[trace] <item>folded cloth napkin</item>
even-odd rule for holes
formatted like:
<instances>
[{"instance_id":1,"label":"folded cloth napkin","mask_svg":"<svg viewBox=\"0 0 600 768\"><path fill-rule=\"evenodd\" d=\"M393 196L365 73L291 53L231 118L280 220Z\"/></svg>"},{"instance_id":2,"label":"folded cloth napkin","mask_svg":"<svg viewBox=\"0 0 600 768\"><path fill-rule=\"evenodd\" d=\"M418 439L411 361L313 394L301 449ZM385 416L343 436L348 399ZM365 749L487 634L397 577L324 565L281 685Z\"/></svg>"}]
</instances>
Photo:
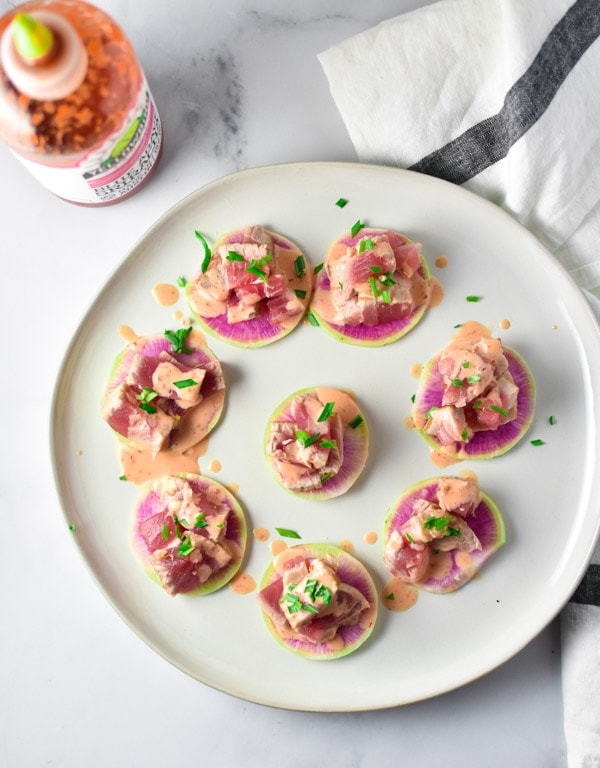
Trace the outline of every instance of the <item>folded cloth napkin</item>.
<instances>
[{"instance_id":1,"label":"folded cloth napkin","mask_svg":"<svg viewBox=\"0 0 600 768\"><path fill-rule=\"evenodd\" d=\"M360 161L401 166L458 183L502 206L552 251L580 286L600 316L600 140L600 5L598 0L442 0L382 23L328 50L318 56ZM600 704L597 691L600 686L600 545L583 582L561 614L565 730L570 768L600 766Z\"/></svg>"}]
</instances>

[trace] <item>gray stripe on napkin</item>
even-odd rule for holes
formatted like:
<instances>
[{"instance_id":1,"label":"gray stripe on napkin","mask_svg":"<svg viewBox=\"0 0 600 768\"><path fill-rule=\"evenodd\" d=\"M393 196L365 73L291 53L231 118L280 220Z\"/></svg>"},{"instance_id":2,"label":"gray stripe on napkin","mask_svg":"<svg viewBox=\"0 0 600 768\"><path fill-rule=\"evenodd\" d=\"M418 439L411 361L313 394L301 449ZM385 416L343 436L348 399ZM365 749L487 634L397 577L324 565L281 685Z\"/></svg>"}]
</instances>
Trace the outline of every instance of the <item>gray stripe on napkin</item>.
<instances>
[{"instance_id":1,"label":"gray stripe on napkin","mask_svg":"<svg viewBox=\"0 0 600 768\"><path fill-rule=\"evenodd\" d=\"M478 123L450 142L412 165L410 169L461 184L468 180L507 155L512 145L517 141L533 126L546 110L564 80L588 48L600 34L600 13L598 0L577 0L551 31L528 70L507 92L502 109L497 114Z\"/></svg>"},{"instance_id":2,"label":"gray stripe on napkin","mask_svg":"<svg viewBox=\"0 0 600 768\"><path fill-rule=\"evenodd\" d=\"M600 565L596 564L591 564L588 569L581 583L571 598L570 602L600 606Z\"/></svg>"}]
</instances>

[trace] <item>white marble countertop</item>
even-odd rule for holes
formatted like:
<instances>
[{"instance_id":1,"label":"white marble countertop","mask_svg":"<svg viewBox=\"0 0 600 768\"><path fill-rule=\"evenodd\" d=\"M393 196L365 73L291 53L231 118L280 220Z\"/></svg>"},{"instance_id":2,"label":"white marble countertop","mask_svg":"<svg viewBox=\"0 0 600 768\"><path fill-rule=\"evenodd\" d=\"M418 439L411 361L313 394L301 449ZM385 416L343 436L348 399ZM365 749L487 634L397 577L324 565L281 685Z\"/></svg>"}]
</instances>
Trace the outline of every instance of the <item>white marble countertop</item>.
<instances>
[{"instance_id":1,"label":"white marble countertop","mask_svg":"<svg viewBox=\"0 0 600 768\"><path fill-rule=\"evenodd\" d=\"M104 0L97 2L125 28L142 61L164 123L166 145L160 167L149 185L124 203L102 209L85 209L62 202L44 190L4 148L0 148L0 183L2 294L0 305L2 328L4 439L1 444L3 551L2 629L0 633L0 764L9 768L155 766L202 763L223 766L295 766L331 760L348 768L405 765L551 768L565 765L560 678L560 642L556 621L509 662L478 681L438 698L394 709L348 714L302 713L268 708L236 699L190 679L148 648L120 619L96 587L69 536L54 488L48 445L48 418L54 380L71 336L96 293L135 242L161 213L194 189L230 172L260 165L303 160L357 160L333 101L316 54L349 36L422 3L417 0L372 0L368 3L310 0L292 5L271 0L222 0L175 0L161 4ZM28 390L26 408L12 406L18 381L25 379L44 383ZM14 4L0 0L1 14Z\"/></svg>"}]
</instances>

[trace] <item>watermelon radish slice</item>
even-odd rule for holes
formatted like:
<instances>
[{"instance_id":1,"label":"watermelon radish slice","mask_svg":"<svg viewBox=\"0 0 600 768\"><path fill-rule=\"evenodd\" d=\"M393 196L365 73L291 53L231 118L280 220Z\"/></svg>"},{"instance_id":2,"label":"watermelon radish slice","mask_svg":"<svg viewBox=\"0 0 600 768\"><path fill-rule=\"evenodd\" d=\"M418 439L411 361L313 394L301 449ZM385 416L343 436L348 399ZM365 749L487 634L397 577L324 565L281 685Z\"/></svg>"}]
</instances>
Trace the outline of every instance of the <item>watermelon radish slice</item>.
<instances>
[{"instance_id":1,"label":"watermelon radish slice","mask_svg":"<svg viewBox=\"0 0 600 768\"><path fill-rule=\"evenodd\" d=\"M239 347L258 347L267 345L279 340L294 330L303 318L312 294L312 270L300 248L288 238L257 225L231 231L217 240L211 252L202 237L207 257L186 287L186 297L192 313L203 328L217 338Z\"/></svg>"},{"instance_id":2,"label":"watermelon radish slice","mask_svg":"<svg viewBox=\"0 0 600 768\"><path fill-rule=\"evenodd\" d=\"M261 582L257 599L262 609L266 625L277 642L292 652L311 659L324 660L339 658L357 650L371 635L377 618L378 596L373 580L363 564L341 548L326 544L302 544L284 550L267 568ZM336 586L332 587L331 572ZM289 622L297 622L299 626L294 626Z\"/></svg>"},{"instance_id":3,"label":"watermelon radish slice","mask_svg":"<svg viewBox=\"0 0 600 768\"><path fill-rule=\"evenodd\" d=\"M342 495L349 490L359 477L367 461L369 446L369 434L367 425L361 412L352 395L345 391L328 387L315 387L298 390L279 404L270 417L265 430L264 449L268 463L277 481L285 490L299 497L315 500L323 500Z\"/></svg>"},{"instance_id":4,"label":"watermelon radish slice","mask_svg":"<svg viewBox=\"0 0 600 768\"><path fill-rule=\"evenodd\" d=\"M404 579L390 567L390 561L399 562L389 552L390 540L395 533L406 536L400 532L406 529L406 524L415 512L415 503L425 500L436 504L438 500L439 483L446 478L436 477L419 482L404 491L393 504L384 524L384 533L383 538L386 569L393 575L412 584L417 588L436 593L445 593L455 591L469 581L489 558L504 544L506 539L503 519L495 503L485 493L480 492L480 500L471 513L463 519L462 527L466 523L478 541L480 546L470 552L456 548L445 552L443 542L451 542L453 528L450 522L450 534L440 539L435 539L424 545L428 550L428 559L424 573L415 580ZM416 552L409 543L402 552L409 557ZM403 557L404 569L419 566ZM441 511L439 515L443 523L446 512Z\"/></svg>"},{"instance_id":5,"label":"watermelon radish slice","mask_svg":"<svg viewBox=\"0 0 600 768\"><path fill-rule=\"evenodd\" d=\"M446 445L439 438L426 432L428 419L435 415L434 411L442 406L442 398L444 394L444 381L439 369L441 353L436 355L427 363L422 372L412 408L412 418L415 426L433 450L456 460L472 459L476 460L493 458L504 454L516 445L523 437L532 423L535 409L536 395L535 383L529 367L520 354L513 349L503 346L503 353L508 365L508 371L518 391L513 417L510 421L486 429L478 425L473 433L468 435L468 440L458 439ZM466 404L463 410L468 422L472 422L472 416L469 411L481 407L482 398L478 395ZM475 323L467 323L466 327L471 328L475 326L487 330Z\"/></svg>"},{"instance_id":6,"label":"watermelon radish slice","mask_svg":"<svg viewBox=\"0 0 600 768\"><path fill-rule=\"evenodd\" d=\"M247 529L244 513L234 496L218 482L203 476L185 473L153 480L142 487L134 511L133 538L134 551L149 576L172 595L181 594L205 595L214 592L228 583L240 568L246 547Z\"/></svg>"},{"instance_id":7,"label":"watermelon radish slice","mask_svg":"<svg viewBox=\"0 0 600 768\"><path fill-rule=\"evenodd\" d=\"M382 346L393 342L404 336L419 323L428 307L430 295L430 272L418 245L399 233L381 228L362 228L357 234L347 233L335 240L328 249L323 268L317 273L311 311L323 329L339 341L360 346ZM369 246L381 240L391 246L391 262L381 259ZM369 267L368 256L373 253L373 263ZM349 259L347 249L353 249Z\"/></svg>"},{"instance_id":8,"label":"watermelon radish slice","mask_svg":"<svg viewBox=\"0 0 600 768\"><path fill-rule=\"evenodd\" d=\"M143 336L128 345L114 360L103 397L102 410L104 419L122 440L141 449L150 449L154 457L160 451L185 451L202 440L217 424L223 411L226 389L220 362L206 345L203 335L189 327L174 331L166 330L163 335ZM153 388L153 376L158 364L166 360L176 365L176 385L169 396L157 396ZM199 402L191 405L173 398L184 397L196 386L191 376L202 379L197 395Z\"/></svg>"}]
</instances>

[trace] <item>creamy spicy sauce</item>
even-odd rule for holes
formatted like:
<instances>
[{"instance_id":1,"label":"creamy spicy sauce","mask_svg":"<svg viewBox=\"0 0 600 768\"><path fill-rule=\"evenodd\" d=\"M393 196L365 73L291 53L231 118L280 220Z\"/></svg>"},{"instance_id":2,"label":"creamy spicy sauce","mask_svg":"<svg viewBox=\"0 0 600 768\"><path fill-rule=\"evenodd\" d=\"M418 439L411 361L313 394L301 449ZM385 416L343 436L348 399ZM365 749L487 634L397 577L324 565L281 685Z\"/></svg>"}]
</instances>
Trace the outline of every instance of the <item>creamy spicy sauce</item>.
<instances>
[{"instance_id":1,"label":"creamy spicy sauce","mask_svg":"<svg viewBox=\"0 0 600 768\"><path fill-rule=\"evenodd\" d=\"M269 543L269 548L273 556L278 556L288 548L287 544L281 540L274 540Z\"/></svg>"},{"instance_id":2,"label":"creamy spicy sauce","mask_svg":"<svg viewBox=\"0 0 600 768\"><path fill-rule=\"evenodd\" d=\"M339 547L350 554L354 553L354 549L355 549L353 544L350 540L346 539L342 539L338 544Z\"/></svg>"},{"instance_id":3,"label":"creamy spicy sauce","mask_svg":"<svg viewBox=\"0 0 600 768\"><path fill-rule=\"evenodd\" d=\"M445 255L440 255L435 259L434 263L437 268L443 269L448 266L449 261L448 257Z\"/></svg>"},{"instance_id":4,"label":"creamy spicy sauce","mask_svg":"<svg viewBox=\"0 0 600 768\"><path fill-rule=\"evenodd\" d=\"M263 542L265 542L269 539L270 535L268 529L261 526L259 526L253 529L253 534L256 540Z\"/></svg>"},{"instance_id":5,"label":"creamy spicy sauce","mask_svg":"<svg viewBox=\"0 0 600 768\"><path fill-rule=\"evenodd\" d=\"M251 575L246 572L238 572L229 583L230 588L237 594L243 595L251 593L255 590L257 585L256 582Z\"/></svg>"},{"instance_id":6,"label":"creamy spicy sauce","mask_svg":"<svg viewBox=\"0 0 600 768\"><path fill-rule=\"evenodd\" d=\"M117 459L122 475L127 481L136 485L140 485L150 480L157 479L163 476L184 473L200 474L198 459L205 454L208 447L208 436L193 447L183 452L159 452L154 459L150 452L139 449L125 443L117 438Z\"/></svg>"},{"instance_id":7,"label":"creamy spicy sauce","mask_svg":"<svg viewBox=\"0 0 600 768\"><path fill-rule=\"evenodd\" d=\"M411 366L410 373L411 377L415 378L419 378L422 374L423 366L421 363L416 363Z\"/></svg>"},{"instance_id":8,"label":"creamy spicy sauce","mask_svg":"<svg viewBox=\"0 0 600 768\"><path fill-rule=\"evenodd\" d=\"M442 284L434 277L430 277L430 291L428 303L426 309L429 310L440 305L444 297L444 290Z\"/></svg>"},{"instance_id":9,"label":"creamy spicy sauce","mask_svg":"<svg viewBox=\"0 0 600 768\"><path fill-rule=\"evenodd\" d=\"M501 319L499 323L499 327L503 330L508 330L511 326L511 322L507 319Z\"/></svg>"},{"instance_id":10,"label":"creamy spicy sauce","mask_svg":"<svg viewBox=\"0 0 600 768\"><path fill-rule=\"evenodd\" d=\"M216 459L212 459L209 463L207 467L207 471L214 473L217 473L221 470L222 466L220 461Z\"/></svg>"},{"instance_id":11,"label":"creamy spicy sauce","mask_svg":"<svg viewBox=\"0 0 600 768\"><path fill-rule=\"evenodd\" d=\"M152 290L152 294L159 305L167 307L175 304L179 298L179 289L174 285L167 283L161 283L154 286Z\"/></svg>"},{"instance_id":12,"label":"creamy spicy sauce","mask_svg":"<svg viewBox=\"0 0 600 768\"><path fill-rule=\"evenodd\" d=\"M364 534L364 540L367 544L371 544L371 545L376 543L378 539L378 535L375 531L370 531Z\"/></svg>"},{"instance_id":13,"label":"creamy spicy sauce","mask_svg":"<svg viewBox=\"0 0 600 768\"><path fill-rule=\"evenodd\" d=\"M415 587L406 583L395 577L391 577L387 582L381 593L381 597L382 603L387 610L398 612L405 611L413 607L418 600L419 590Z\"/></svg>"}]
</instances>

